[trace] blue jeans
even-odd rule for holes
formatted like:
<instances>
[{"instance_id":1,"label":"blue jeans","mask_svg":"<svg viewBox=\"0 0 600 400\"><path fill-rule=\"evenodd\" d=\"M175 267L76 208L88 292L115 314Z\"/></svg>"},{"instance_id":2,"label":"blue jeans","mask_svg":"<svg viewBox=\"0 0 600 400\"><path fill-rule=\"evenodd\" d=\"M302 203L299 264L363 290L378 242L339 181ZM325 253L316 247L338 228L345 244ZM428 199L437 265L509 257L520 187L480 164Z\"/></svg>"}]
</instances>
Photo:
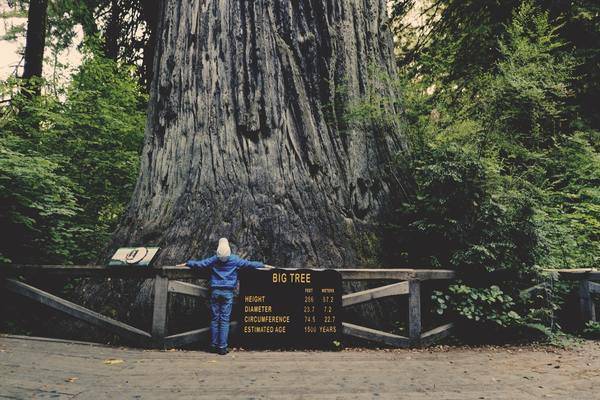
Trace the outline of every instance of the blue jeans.
<instances>
[{"instance_id":1,"label":"blue jeans","mask_svg":"<svg viewBox=\"0 0 600 400\"><path fill-rule=\"evenodd\" d=\"M211 323L210 327L211 331L211 346L218 348L226 348L229 330L229 326L234 294L233 290L221 289L213 289L211 295L210 303L211 305Z\"/></svg>"}]
</instances>

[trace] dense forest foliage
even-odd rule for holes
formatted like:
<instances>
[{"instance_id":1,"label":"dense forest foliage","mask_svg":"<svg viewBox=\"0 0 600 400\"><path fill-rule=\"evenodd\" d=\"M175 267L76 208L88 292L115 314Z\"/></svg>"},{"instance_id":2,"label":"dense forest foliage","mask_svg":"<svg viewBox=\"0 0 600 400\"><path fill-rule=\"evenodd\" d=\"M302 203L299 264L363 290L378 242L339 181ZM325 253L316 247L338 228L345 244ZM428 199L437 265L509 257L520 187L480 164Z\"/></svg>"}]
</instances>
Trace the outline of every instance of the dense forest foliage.
<instances>
[{"instance_id":1,"label":"dense forest foliage","mask_svg":"<svg viewBox=\"0 0 600 400\"><path fill-rule=\"evenodd\" d=\"M394 264L457 269L462 277L445 291L435 291L433 299L438 311L485 327L533 329L549 334L560 329L556 317L566 298L570 286L556 283L534 296L522 296L519 290L553 278L540 269L593 267L600 264L600 38L600 5L595 1L420 1L398 0L392 2L390 25L396 35L398 76L384 76L374 64L373 76L398 88L399 98L385 98L367 90L363 99L348 99L343 107L347 125L368 124L383 135L400 128L410 139L410 153L398 155L390 169L405 183L386 230ZM44 24L36 28L45 31L45 39L26 43L37 46L39 58L47 49L45 67L54 68L54 77L68 70L51 56L72 45L76 26L84 31L83 61L67 79L44 79L41 74L13 76L0 83L0 231L8 233L0 244L0 261L20 263L85 263L95 261L123 213L138 175L139 157L146 119L147 84L151 77L156 3L136 0L62 1L45 2ZM404 113L399 120L381 112L383 102L400 103ZM27 14L29 2L20 0L5 17ZM15 29L4 40L31 32Z\"/></svg>"},{"instance_id":2,"label":"dense forest foliage","mask_svg":"<svg viewBox=\"0 0 600 400\"><path fill-rule=\"evenodd\" d=\"M399 81L404 90L406 128L411 132L413 153L410 159L400 159L398 168L414 179L411 200L397 209L398 236L407 238L401 249L407 262L450 267L464 272L463 281L451 286L448 293L436 293L438 311L458 314L466 319L494 326L530 327L544 330L555 327L555 313L562 305L566 289L558 285L533 298L521 296L519 290L545 279L540 268L577 268L598 266L600 254L600 144L598 112L600 68L600 6L594 1L563 2L503 1L435 1L420 8L425 22L419 27L401 20L395 25L400 39L398 53L402 71ZM415 3L411 1L396 2L395 14L401 18Z\"/></svg>"},{"instance_id":3,"label":"dense forest foliage","mask_svg":"<svg viewBox=\"0 0 600 400\"><path fill-rule=\"evenodd\" d=\"M27 34L26 49L32 41L36 47L36 53L24 51L24 76L31 58L45 58L43 76L41 69L27 80L18 75L18 71L0 84L2 102L0 110L1 222L2 232L10 232L0 247L0 258L5 261L32 263L86 263L94 260L105 245L129 198L139 170L139 153L144 130L147 99L145 87L147 69L143 55L134 57L148 40L149 35L138 27L145 22L139 15L140 2L130 2L114 12L126 13L130 18L113 16L113 8L122 2L53 1L31 4L38 9L45 7L46 18L31 30L46 30L46 40L34 42ZM84 58L71 75L72 66L59 61L62 50L77 45ZM28 2L16 2L4 18L27 15ZM15 39L25 27L16 25L5 36L5 40ZM83 43L73 43L76 28L85 32ZM109 22L115 18L120 21L115 28ZM116 52L112 47L113 41L119 44Z\"/></svg>"}]
</instances>

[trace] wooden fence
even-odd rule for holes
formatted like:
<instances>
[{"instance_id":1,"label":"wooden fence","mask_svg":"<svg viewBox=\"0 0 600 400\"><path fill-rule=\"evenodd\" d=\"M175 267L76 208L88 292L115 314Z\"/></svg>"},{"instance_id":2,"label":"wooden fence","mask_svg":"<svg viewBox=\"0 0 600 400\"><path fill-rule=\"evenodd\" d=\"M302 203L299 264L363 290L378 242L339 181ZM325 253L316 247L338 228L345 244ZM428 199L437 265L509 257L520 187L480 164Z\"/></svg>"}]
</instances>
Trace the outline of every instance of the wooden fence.
<instances>
[{"instance_id":1,"label":"wooden fence","mask_svg":"<svg viewBox=\"0 0 600 400\"><path fill-rule=\"evenodd\" d=\"M209 291L201 286L179 281L183 279L205 279L205 273L190 268L169 266L152 268L136 267L29 265L11 265L1 270L6 289L118 335L136 345L163 348L179 347L207 340L209 333L208 327L171 335L167 335L169 293L205 298ZM390 284L341 296L343 308L391 296L408 295L408 337L343 322L343 334L394 347L426 346L448 335L453 327L452 322L423 333L422 329L421 306L421 282L429 280L449 280L455 278L455 272L451 270L413 269L338 269L344 281L396 281ZM113 319L18 280L19 276L52 277L127 278L154 279L154 298L152 328L150 333ZM596 321L596 313L592 294L600 294L600 271L595 269L544 270L554 274L556 278L579 282L579 298L582 321ZM522 291L521 295L544 289L544 283Z\"/></svg>"},{"instance_id":2,"label":"wooden fence","mask_svg":"<svg viewBox=\"0 0 600 400\"><path fill-rule=\"evenodd\" d=\"M579 300L581 319L584 322L591 321L596 322L596 312L592 294L600 294L600 283L594 281L600 281L600 270L589 268L584 268L582 269L571 269L545 270L543 271L556 275L557 278L564 280L575 281L579 281Z\"/></svg>"},{"instance_id":3,"label":"wooden fence","mask_svg":"<svg viewBox=\"0 0 600 400\"><path fill-rule=\"evenodd\" d=\"M154 268L130 267L30 265L11 265L5 269L5 288L71 316L114 333L136 345L160 348L170 348L179 347L207 340L209 333L208 327L177 334L167 335L168 307L169 293L206 298L208 290L200 286L180 281L182 279L205 279L201 271L188 268L167 266ZM343 334L394 347L426 346L448 335L453 325L447 324L426 332L422 332L421 303L421 282L428 280L448 280L455 277L454 271L448 270L416 269L338 269L344 281L395 281L394 283L342 296L342 306L346 307L392 296L408 295L408 336L402 336L366 327L343 322ZM81 277L100 278L125 278L154 279L154 298L152 328L150 333L108 317L17 280L17 276L57 276L65 278Z\"/></svg>"}]
</instances>

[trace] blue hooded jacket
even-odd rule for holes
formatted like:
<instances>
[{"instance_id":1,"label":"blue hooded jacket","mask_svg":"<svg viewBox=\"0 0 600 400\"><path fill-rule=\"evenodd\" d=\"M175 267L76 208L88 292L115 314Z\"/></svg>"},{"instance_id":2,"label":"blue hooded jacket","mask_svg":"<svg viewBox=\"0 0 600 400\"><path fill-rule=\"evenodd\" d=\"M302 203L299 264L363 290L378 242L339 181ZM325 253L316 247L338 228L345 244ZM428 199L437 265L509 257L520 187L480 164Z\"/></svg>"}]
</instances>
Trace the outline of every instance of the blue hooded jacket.
<instances>
[{"instance_id":1,"label":"blue hooded jacket","mask_svg":"<svg viewBox=\"0 0 600 400\"><path fill-rule=\"evenodd\" d=\"M253 268L255 269L264 267L264 263L261 262L249 261L232 254L229 256L227 261L223 262L216 255L202 260L190 260L186 262L186 265L191 268L211 268L211 273L210 282L211 288L226 289L233 289L236 287L238 279L238 268Z\"/></svg>"}]
</instances>

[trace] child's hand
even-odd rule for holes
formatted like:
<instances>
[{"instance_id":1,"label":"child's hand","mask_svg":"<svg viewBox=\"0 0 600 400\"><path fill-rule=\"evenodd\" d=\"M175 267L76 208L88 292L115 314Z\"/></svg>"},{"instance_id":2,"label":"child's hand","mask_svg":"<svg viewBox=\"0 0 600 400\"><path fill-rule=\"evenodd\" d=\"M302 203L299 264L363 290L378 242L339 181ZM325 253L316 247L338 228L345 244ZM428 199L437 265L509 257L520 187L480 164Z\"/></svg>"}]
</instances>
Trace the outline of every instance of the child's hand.
<instances>
[{"instance_id":1,"label":"child's hand","mask_svg":"<svg viewBox=\"0 0 600 400\"><path fill-rule=\"evenodd\" d=\"M183 263L175 265L177 267L184 267L188 265L186 263Z\"/></svg>"}]
</instances>

